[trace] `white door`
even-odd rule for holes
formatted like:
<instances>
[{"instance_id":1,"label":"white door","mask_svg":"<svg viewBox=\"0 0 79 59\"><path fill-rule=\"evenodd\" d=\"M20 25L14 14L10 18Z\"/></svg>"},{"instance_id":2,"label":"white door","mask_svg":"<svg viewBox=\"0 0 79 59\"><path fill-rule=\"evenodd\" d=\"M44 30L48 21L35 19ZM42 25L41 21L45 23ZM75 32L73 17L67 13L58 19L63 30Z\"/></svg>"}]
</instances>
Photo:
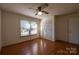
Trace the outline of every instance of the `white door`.
<instances>
[{"instance_id":1,"label":"white door","mask_svg":"<svg viewBox=\"0 0 79 59\"><path fill-rule=\"evenodd\" d=\"M72 43L79 44L79 16L75 15L77 16L71 16L69 19L69 42Z\"/></svg>"},{"instance_id":2,"label":"white door","mask_svg":"<svg viewBox=\"0 0 79 59\"><path fill-rule=\"evenodd\" d=\"M67 16L59 16L61 17L57 17L55 21L55 31L56 39L59 40L68 42L69 41L68 38L68 20Z\"/></svg>"}]
</instances>

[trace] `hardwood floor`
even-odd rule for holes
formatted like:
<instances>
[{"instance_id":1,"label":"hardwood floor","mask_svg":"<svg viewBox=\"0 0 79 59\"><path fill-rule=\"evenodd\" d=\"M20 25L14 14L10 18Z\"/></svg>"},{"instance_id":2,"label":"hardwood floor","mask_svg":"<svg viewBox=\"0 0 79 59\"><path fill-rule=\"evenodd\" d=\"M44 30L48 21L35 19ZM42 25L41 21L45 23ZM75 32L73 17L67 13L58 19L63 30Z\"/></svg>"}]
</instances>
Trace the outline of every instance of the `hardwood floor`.
<instances>
[{"instance_id":1,"label":"hardwood floor","mask_svg":"<svg viewBox=\"0 0 79 59\"><path fill-rule=\"evenodd\" d=\"M29 41L28 41L21 43L12 45L5 47L2 48L1 55L63 55L63 54L65 55L69 55L72 54L70 55L75 54L79 54L79 46L77 45L72 44L60 41L53 42L48 40L42 39L37 39Z\"/></svg>"}]
</instances>

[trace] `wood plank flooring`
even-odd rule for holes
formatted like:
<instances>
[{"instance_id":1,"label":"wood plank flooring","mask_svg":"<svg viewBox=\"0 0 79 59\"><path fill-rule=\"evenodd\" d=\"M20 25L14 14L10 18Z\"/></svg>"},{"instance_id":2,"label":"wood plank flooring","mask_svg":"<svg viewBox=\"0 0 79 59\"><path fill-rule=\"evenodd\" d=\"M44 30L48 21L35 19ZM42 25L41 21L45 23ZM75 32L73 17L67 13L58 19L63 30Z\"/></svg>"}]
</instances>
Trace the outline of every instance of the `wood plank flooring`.
<instances>
[{"instance_id":1,"label":"wood plank flooring","mask_svg":"<svg viewBox=\"0 0 79 59\"><path fill-rule=\"evenodd\" d=\"M33 39L35 40L28 41L21 43L12 45L5 47L3 47L1 53L0 54L3 55L75 55L79 54L79 45L76 45L64 42L60 41L53 42L48 40L42 39Z\"/></svg>"}]
</instances>

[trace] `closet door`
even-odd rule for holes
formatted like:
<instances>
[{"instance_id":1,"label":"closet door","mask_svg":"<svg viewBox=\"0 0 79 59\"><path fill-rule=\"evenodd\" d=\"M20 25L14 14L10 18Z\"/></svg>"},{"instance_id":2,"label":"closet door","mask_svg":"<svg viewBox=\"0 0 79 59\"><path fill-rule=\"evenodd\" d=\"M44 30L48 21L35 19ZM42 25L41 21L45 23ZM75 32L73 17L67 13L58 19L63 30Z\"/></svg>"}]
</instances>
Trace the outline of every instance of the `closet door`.
<instances>
[{"instance_id":1,"label":"closet door","mask_svg":"<svg viewBox=\"0 0 79 59\"><path fill-rule=\"evenodd\" d=\"M55 36L56 40L59 40L68 42L68 21L67 16L57 16L55 22Z\"/></svg>"},{"instance_id":2,"label":"closet door","mask_svg":"<svg viewBox=\"0 0 79 59\"><path fill-rule=\"evenodd\" d=\"M69 19L69 42L72 43L79 44L79 16L77 15L75 16L71 16Z\"/></svg>"}]
</instances>

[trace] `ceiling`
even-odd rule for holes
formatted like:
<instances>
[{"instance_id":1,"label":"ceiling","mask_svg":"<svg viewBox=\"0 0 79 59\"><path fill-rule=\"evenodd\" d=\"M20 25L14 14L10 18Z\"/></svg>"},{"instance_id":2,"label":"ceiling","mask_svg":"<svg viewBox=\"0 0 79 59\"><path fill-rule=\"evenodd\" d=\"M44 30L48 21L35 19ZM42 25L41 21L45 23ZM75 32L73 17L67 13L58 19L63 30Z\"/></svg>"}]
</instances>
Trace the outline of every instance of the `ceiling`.
<instances>
[{"instance_id":1,"label":"ceiling","mask_svg":"<svg viewBox=\"0 0 79 59\"><path fill-rule=\"evenodd\" d=\"M77 12L79 12L79 3L49 3L49 6L44 9L42 9L49 12L49 14L44 14L40 16L35 16L36 10L33 10L33 9L38 9L36 8L42 4L40 3L15 3L17 4L11 3L1 3L0 6L3 10L5 10L17 13L29 16L41 19L48 18L52 17L54 15L58 15L70 13ZM30 8L34 8L32 9L28 9Z\"/></svg>"}]
</instances>

